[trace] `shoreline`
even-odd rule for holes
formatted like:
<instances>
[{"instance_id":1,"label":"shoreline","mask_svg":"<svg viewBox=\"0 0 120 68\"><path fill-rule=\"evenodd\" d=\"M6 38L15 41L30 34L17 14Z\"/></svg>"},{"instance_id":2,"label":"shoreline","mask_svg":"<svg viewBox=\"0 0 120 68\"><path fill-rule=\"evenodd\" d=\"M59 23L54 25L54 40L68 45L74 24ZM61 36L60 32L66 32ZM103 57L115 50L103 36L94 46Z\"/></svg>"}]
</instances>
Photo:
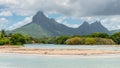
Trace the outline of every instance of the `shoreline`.
<instances>
[{"instance_id":1,"label":"shoreline","mask_svg":"<svg viewBox=\"0 0 120 68\"><path fill-rule=\"evenodd\" d=\"M97 55L112 54L120 54L120 50L99 50L85 49L47 49L33 48L32 49L26 48L22 46L0 46L0 53L10 53L25 54L30 54L45 55L81 55L86 56L93 55Z\"/></svg>"}]
</instances>

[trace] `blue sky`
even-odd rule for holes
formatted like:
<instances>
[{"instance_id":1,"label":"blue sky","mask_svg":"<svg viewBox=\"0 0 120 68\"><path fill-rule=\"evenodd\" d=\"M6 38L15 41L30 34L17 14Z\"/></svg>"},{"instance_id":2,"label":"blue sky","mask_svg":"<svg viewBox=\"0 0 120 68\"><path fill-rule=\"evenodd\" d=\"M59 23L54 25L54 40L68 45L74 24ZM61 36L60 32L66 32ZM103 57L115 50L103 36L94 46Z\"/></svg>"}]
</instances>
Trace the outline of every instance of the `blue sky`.
<instances>
[{"instance_id":1,"label":"blue sky","mask_svg":"<svg viewBox=\"0 0 120 68\"><path fill-rule=\"evenodd\" d=\"M37 11L43 11L46 16L50 18L53 18L58 22L62 24L64 24L69 27L76 28L80 26L84 21L86 21L90 23L92 23L97 20L102 22L101 23L109 30L120 29L120 6L120 0L0 0L0 29L5 29L10 30L18 28L31 22L32 20L32 16L34 16Z\"/></svg>"}]
</instances>

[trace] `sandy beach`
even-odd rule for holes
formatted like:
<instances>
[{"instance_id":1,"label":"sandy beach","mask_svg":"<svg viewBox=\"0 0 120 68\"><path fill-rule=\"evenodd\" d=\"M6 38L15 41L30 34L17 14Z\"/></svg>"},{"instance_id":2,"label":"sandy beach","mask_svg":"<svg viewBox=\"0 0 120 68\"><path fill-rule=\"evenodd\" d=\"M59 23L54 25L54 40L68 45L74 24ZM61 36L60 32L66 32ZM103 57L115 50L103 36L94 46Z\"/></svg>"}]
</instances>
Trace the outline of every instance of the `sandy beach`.
<instances>
[{"instance_id":1,"label":"sandy beach","mask_svg":"<svg viewBox=\"0 0 120 68\"><path fill-rule=\"evenodd\" d=\"M38 48L37 50L37 48L33 48L31 49L20 46L0 46L0 53L11 53L26 54L31 54L46 55L94 55L109 54L120 54L120 53L119 49L118 51L116 50L117 51L113 50L97 50L83 49L42 49Z\"/></svg>"}]
</instances>

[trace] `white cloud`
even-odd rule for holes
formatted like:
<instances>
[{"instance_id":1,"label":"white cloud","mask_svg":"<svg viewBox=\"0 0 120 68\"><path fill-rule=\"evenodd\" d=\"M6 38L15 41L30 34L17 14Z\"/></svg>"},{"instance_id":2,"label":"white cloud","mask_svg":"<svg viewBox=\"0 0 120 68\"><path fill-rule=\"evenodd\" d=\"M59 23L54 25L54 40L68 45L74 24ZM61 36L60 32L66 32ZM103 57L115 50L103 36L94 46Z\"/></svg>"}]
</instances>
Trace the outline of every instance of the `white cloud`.
<instances>
[{"instance_id":1,"label":"white cloud","mask_svg":"<svg viewBox=\"0 0 120 68\"><path fill-rule=\"evenodd\" d=\"M0 5L4 5L10 10L11 10L17 14L21 15L23 12L26 16L27 14L30 15L34 13L39 10L45 11L46 12L50 12L54 13L55 12L64 14L70 16L79 18L78 17L84 16L99 15L111 15L120 14L119 5L120 7L120 0L74 0L76 1L70 0L0 0Z\"/></svg>"},{"instance_id":2,"label":"white cloud","mask_svg":"<svg viewBox=\"0 0 120 68\"><path fill-rule=\"evenodd\" d=\"M58 23L61 23L65 21L68 17L64 16L61 16L55 19Z\"/></svg>"},{"instance_id":3,"label":"white cloud","mask_svg":"<svg viewBox=\"0 0 120 68\"><path fill-rule=\"evenodd\" d=\"M79 24L72 24L66 21L66 19L67 19L69 18L65 16L61 16L55 19L58 23L59 23L63 24L69 27L75 28L79 27Z\"/></svg>"},{"instance_id":4,"label":"white cloud","mask_svg":"<svg viewBox=\"0 0 120 68\"><path fill-rule=\"evenodd\" d=\"M100 21L101 19L101 17L81 17L80 20L90 22L88 23L93 23L95 21Z\"/></svg>"},{"instance_id":5,"label":"white cloud","mask_svg":"<svg viewBox=\"0 0 120 68\"><path fill-rule=\"evenodd\" d=\"M5 26L8 22L9 21L5 18L0 18L0 30L3 29L5 29Z\"/></svg>"},{"instance_id":6,"label":"white cloud","mask_svg":"<svg viewBox=\"0 0 120 68\"><path fill-rule=\"evenodd\" d=\"M107 28L110 30L120 29L120 16L109 16L111 17L107 17L101 20L102 24Z\"/></svg>"},{"instance_id":7,"label":"white cloud","mask_svg":"<svg viewBox=\"0 0 120 68\"><path fill-rule=\"evenodd\" d=\"M63 23L63 24L69 27L73 28L77 28L81 25L77 24L70 24L70 23L66 21L64 22Z\"/></svg>"},{"instance_id":8,"label":"white cloud","mask_svg":"<svg viewBox=\"0 0 120 68\"><path fill-rule=\"evenodd\" d=\"M0 5L2 5L8 8L1 9L3 10L8 10L12 12L10 13L14 13L18 15L25 16L31 16L35 14L36 12L36 11L40 10L51 14L53 13L57 13L64 14L66 17L55 19L59 22L67 25L73 27L71 26L75 27L79 26L77 24L75 25L71 24L67 22L67 23L64 21L68 16L71 17L86 21L87 20L88 22L92 22L96 20L99 20L103 22L101 23L110 30L116 29L120 29L120 16L107 16L110 15L120 15L120 9L119 11L120 7L119 7L120 5L120 0L0 0ZM17 25L21 25L25 24L23 23L24 21L16 23L12 27L11 25L11 29L16 28L19 26ZM4 16L6 16L4 11L4 13L0 14ZM98 16L102 16L102 15L107 17L96 17Z\"/></svg>"},{"instance_id":9,"label":"white cloud","mask_svg":"<svg viewBox=\"0 0 120 68\"><path fill-rule=\"evenodd\" d=\"M120 7L119 8L120 4L120 0L74 0L76 1L70 0L0 0L0 5L2 5L6 6L8 10L10 10L15 13L19 15L31 16L32 15L37 11L39 10L50 13L52 12L53 13L59 13L64 14L68 16L70 16L76 18L80 18L82 16L90 16L105 15L113 15L120 14L120 9L119 11Z\"/></svg>"},{"instance_id":10,"label":"white cloud","mask_svg":"<svg viewBox=\"0 0 120 68\"><path fill-rule=\"evenodd\" d=\"M81 20L86 21L90 23L92 23L96 21L101 21L101 22L103 25L104 26L109 30L113 30L120 29L120 15L115 15L113 16L103 16L95 17L97 16L89 17L81 17Z\"/></svg>"},{"instance_id":11,"label":"white cloud","mask_svg":"<svg viewBox=\"0 0 120 68\"><path fill-rule=\"evenodd\" d=\"M0 16L12 16L12 13L9 11L1 11L0 14Z\"/></svg>"},{"instance_id":12,"label":"white cloud","mask_svg":"<svg viewBox=\"0 0 120 68\"><path fill-rule=\"evenodd\" d=\"M4 24L9 22L8 21L6 18L0 18L0 24Z\"/></svg>"},{"instance_id":13,"label":"white cloud","mask_svg":"<svg viewBox=\"0 0 120 68\"><path fill-rule=\"evenodd\" d=\"M10 30L12 30L18 28L27 24L31 22L32 20L32 16L28 17L27 16L24 20L14 24L11 26L7 28Z\"/></svg>"}]
</instances>

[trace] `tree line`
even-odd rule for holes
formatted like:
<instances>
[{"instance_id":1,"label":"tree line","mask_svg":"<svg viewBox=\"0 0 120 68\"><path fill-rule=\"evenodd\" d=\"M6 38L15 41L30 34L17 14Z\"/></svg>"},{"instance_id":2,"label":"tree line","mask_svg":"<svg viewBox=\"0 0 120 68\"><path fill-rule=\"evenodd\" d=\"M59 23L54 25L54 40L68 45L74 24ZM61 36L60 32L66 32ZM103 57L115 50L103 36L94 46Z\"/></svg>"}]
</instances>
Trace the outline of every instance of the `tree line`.
<instances>
[{"instance_id":1,"label":"tree line","mask_svg":"<svg viewBox=\"0 0 120 68\"><path fill-rule=\"evenodd\" d=\"M80 35L69 36L65 36L53 37L43 37L38 39L37 41L38 43L51 44L59 44L74 45L113 45L120 44L120 32L115 33L111 35L110 35L106 33L102 33L96 32L97 33L93 33L89 35L80 36Z\"/></svg>"},{"instance_id":2,"label":"tree line","mask_svg":"<svg viewBox=\"0 0 120 68\"><path fill-rule=\"evenodd\" d=\"M50 44L59 44L74 45L113 45L120 44L120 32L115 33L111 35L109 35L105 33L98 33L100 32L93 33L89 35L79 36L81 35L67 36L62 36L46 37L35 38L28 36L30 35L25 35L18 33L11 34L11 33L8 34L4 31L6 30L2 30L0 33L0 45L7 45L5 44L10 45L19 45L28 44L35 43Z\"/></svg>"},{"instance_id":3,"label":"tree line","mask_svg":"<svg viewBox=\"0 0 120 68\"><path fill-rule=\"evenodd\" d=\"M22 45L28 43L30 43L31 39L32 40L30 36L28 35L23 35L19 33L10 34L12 33L8 34L4 31L6 30L1 30L0 35L0 45Z\"/></svg>"}]
</instances>

